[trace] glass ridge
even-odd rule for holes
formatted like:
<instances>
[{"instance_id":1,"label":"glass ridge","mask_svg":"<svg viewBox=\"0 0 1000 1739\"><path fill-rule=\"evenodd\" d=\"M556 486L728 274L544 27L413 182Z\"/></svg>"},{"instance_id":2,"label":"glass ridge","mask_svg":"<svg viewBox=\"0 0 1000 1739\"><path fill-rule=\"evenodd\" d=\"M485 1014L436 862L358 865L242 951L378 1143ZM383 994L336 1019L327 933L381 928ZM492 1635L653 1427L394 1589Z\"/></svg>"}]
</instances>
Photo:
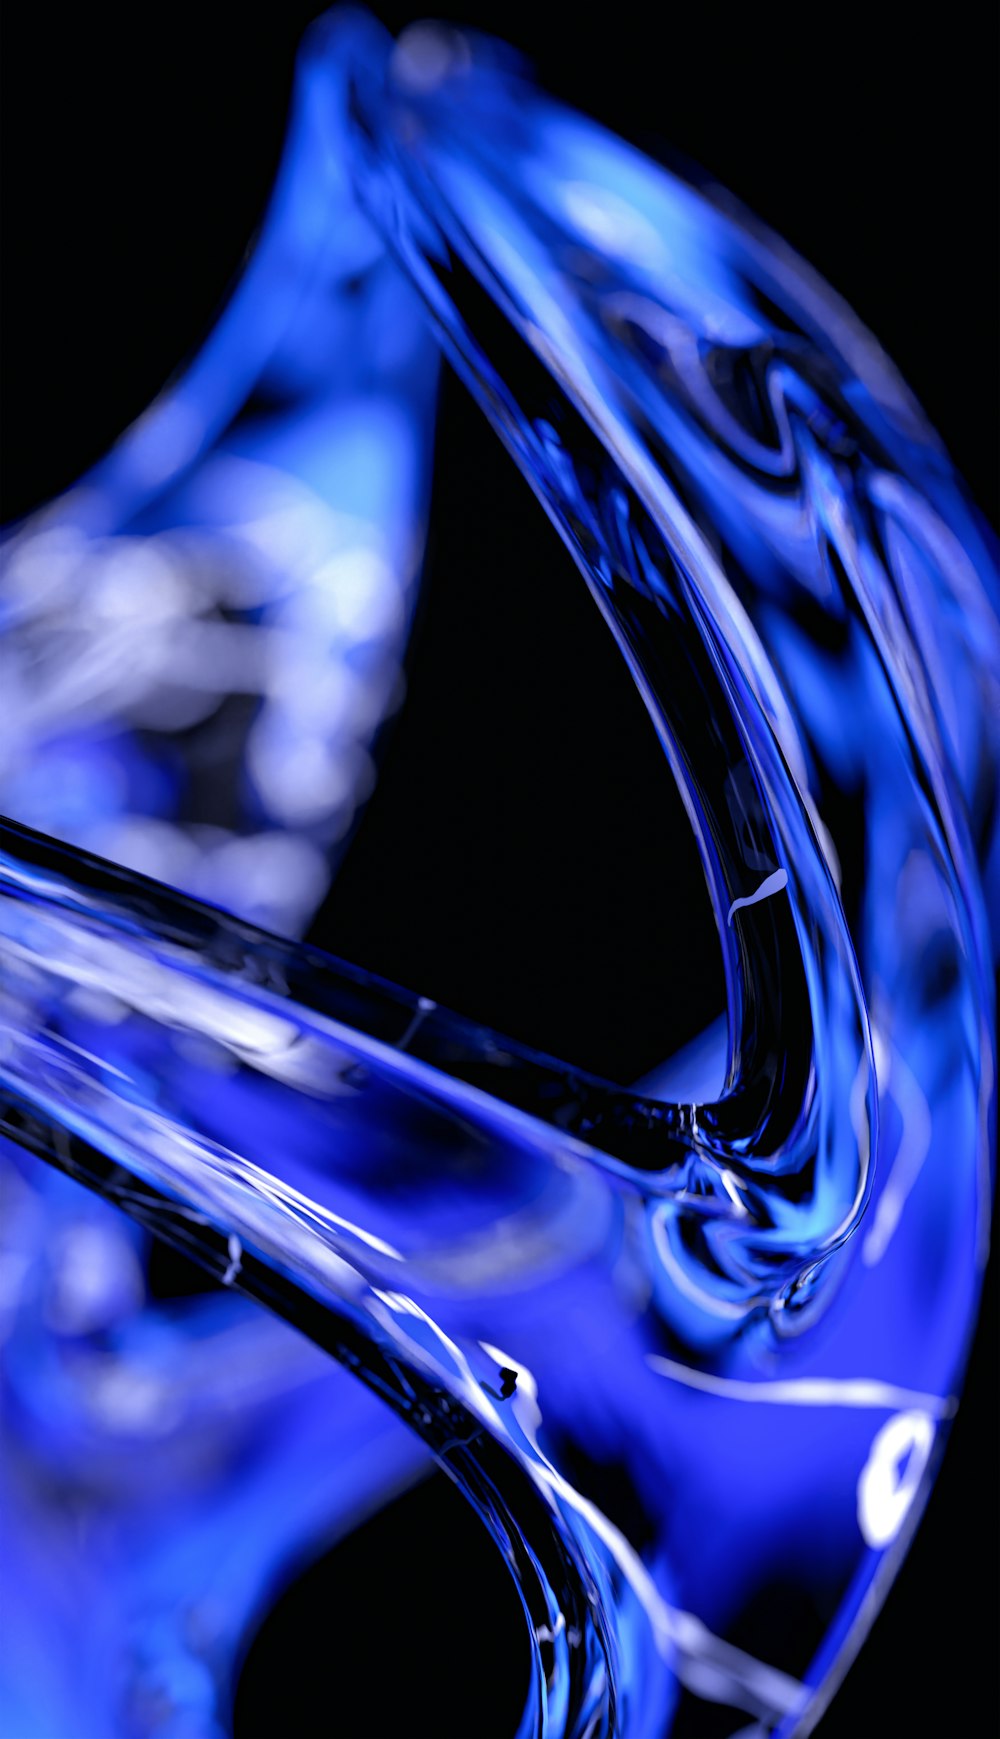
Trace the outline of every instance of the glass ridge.
<instances>
[{"instance_id":1,"label":"glass ridge","mask_svg":"<svg viewBox=\"0 0 1000 1739\"><path fill-rule=\"evenodd\" d=\"M204 1333L257 1333L266 1371L275 1327L238 1292L290 1323L363 1383L306 1360L304 1380L343 1391L342 1483L284 1513L284 1470L336 1461L330 1429L291 1403L267 1468L242 1476L259 1509L243 1593L225 1581L228 1502L168 1451L157 1489L187 1505L189 1557L180 1575L163 1539L127 1570L121 1545L104 1595L110 1663L138 1613L159 1613L155 1659L173 1673L168 1715L221 1735L254 1596L319 1524L346 1526L420 1472L428 1449L482 1516L517 1583L533 1647L522 1735L692 1734L709 1704L718 1732L807 1734L857 1650L913 1533L954 1414L988 1246L995 1113L1000 639L995 552L934 434L882 352L839 299L762 227L541 94L495 44L434 26L415 27L394 45L363 13L321 19L305 40L285 161L255 257L203 353L76 490L7 534L0 577L0 646L19 701L0 773L0 1095L15 1239L38 1243L36 1198L69 1239L84 1222L58 1170L199 1261L230 1289ZM640 1083L602 1081L298 941L360 816L391 713L422 560L436 371L433 336L478 401L573 557L646 704L701 850L725 966L727 1018ZM13 1391L81 1470L88 1382L43 1388L17 1349L53 1341L29 1297L13 1326ZM94 1691L93 1730L165 1734L134 1656ZM140 1317L123 1314L116 1359L187 1394L197 1312L145 1367ZM209 1655L168 1616L190 1575L219 1576L222 1643ZM740 1639L779 1581L797 1590L807 1617L762 1660ZM124 1265L133 1235L95 1204L94 1232ZM225 828L206 822L204 768L232 794ZM13 1549L11 1578L42 1576L27 1532ZM141 663L155 628L179 658ZM143 874L169 847L176 875ZM46 1183L14 1149L51 1163ZM124 1428L106 1407L105 1448Z\"/></svg>"}]
</instances>

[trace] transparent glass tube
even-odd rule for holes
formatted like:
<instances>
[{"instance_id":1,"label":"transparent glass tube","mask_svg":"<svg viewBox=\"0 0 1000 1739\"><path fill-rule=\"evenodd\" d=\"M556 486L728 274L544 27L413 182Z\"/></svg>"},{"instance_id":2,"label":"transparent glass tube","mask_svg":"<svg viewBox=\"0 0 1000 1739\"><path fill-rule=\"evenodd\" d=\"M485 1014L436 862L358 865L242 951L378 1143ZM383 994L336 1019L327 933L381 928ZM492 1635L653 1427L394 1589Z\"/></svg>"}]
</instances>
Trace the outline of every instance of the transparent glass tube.
<instances>
[{"instance_id":1,"label":"transparent glass tube","mask_svg":"<svg viewBox=\"0 0 1000 1739\"><path fill-rule=\"evenodd\" d=\"M306 43L287 158L255 260L206 350L87 480L7 540L0 606L16 697L0 798L16 820L0 834L3 1131L291 1322L389 1403L457 1482L489 1527L517 1583L532 1638L532 1681L521 1732L638 1738L694 1730L706 1701L730 1730L807 1732L859 1643L916 1523L956 1400L987 1247L996 1056L990 966L995 940L998 634L994 559L946 459L891 367L842 304L771 236L535 91L489 44L422 26L393 48L369 20L351 13L320 22ZM570 549L647 706L699 842L724 960L727 1018L639 1084L592 1077L294 940L320 900L363 802L391 711L420 566L434 391L433 329ZM743 1644L746 1612L779 1582L801 1589L813 1619L763 1660ZM233 1652L190 1692L221 1723ZM233 793L224 827L204 819L205 767ZM378 1463L390 1488L407 1461L393 1446ZM169 848L174 875L145 879Z\"/></svg>"}]
</instances>

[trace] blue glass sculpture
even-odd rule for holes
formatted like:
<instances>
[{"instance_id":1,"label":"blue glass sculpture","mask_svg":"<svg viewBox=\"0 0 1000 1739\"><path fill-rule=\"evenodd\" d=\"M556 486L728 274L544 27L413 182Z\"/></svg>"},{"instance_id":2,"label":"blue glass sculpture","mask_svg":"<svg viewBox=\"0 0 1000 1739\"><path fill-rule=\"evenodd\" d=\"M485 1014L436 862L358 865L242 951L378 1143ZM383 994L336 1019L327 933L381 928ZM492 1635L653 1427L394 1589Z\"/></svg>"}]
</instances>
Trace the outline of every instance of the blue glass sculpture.
<instances>
[{"instance_id":1,"label":"blue glass sculpture","mask_svg":"<svg viewBox=\"0 0 1000 1739\"><path fill-rule=\"evenodd\" d=\"M362 13L318 23L305 44L287 152L264 233L238 290L202 354L78 487L7 534L0 580L0 651L7 698L0 749L0 1095L4 1129L7 1579L14 1645L4 1697L11 1732L220 1739L247 1633L288 1563L378 1506L436 1458L482 1517L516 1582L531 1639L531 1682L519 1733L636 1739L703 1731L806 1733L858 1648L912 1536L954 1412L988 1245L997 1058L991 969L1000 939L1000 644L995 557L947 459L882 352L830 290L762 228L538 93L505 50L427 26L393 43ZM728 1005L699 1039L636 1083L603 1081L300 943L373 783L383 724L397 708L427 516L437 344L459 370L571 552L645 702L693 825L718 926ZM229 1290L168 1307L146 1299L142 1260L150 1231L193 1253ZM779 1580L810 1615L792 1639L776 1621L763 1659L739 1640Z\"/></svg>"}]
</instances>

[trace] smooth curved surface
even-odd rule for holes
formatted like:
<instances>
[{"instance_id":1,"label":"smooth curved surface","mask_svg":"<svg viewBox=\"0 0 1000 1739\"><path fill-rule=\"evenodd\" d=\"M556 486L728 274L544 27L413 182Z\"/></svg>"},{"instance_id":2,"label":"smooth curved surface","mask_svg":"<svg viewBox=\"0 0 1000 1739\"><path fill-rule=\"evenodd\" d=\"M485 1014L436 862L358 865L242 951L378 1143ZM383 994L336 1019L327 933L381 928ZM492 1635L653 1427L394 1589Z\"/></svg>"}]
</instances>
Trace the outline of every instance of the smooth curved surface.
<instances>
[{"instance_id":1,"label":"smooth curved surface","mask_svg":"<svg viewBox=\"0 0 1000 1739\"><path fill-rule=\"evenodd\" d=\"M4 1131L288 1319L387 1400L415 1438L365 1397L345 1402L344 1484L289 1512L268 1502L214 1654L167 1620L178 1577L236 1550L214 1486L164 1457L190 1516L191 1560L173 1579L135 1566L108 1602L106 1662L140 1612L172 1674L166 1700L138 1694L135 1660L93 1690L93 1730L162 1735L221 1729L253 1598L320 1513L351 1519L421 1470L424 1442L477 1507L515 1576L533 1638L533 1677L522 1734L695 1733L706 1702L719 1731L807 1732L861 1640L914 1528L955 1406L988 1243L996 1047L990 965L997 942L998 629L995 560L944 454L884 356L841 303L773 238L536 91L494 46L423 26L393 47L362 14L316 25L303 55L297 120L268 228L242 287L201 359L77 491L16 531L4 552L2 649L25 693L1 801L19 821L2 832ZM651 713L699 840L726 968L728 1021L642 1083L601 1082L252 923L301 931L366 789L344 744L342 693L366 696L348 744L371 753L405 635L426 487L434 360L414 295L573 554ZM174 657L121 687L154 608L182 652L192 618L265 639L254 703L237 711ZM21 1348L43 1336L37 1292L20 1305L11 1340L19 1412L44 1439L45 1406ZM207 833L197 803L199 754L240 798L223 842ZM741 1640L779 1587L809 1613L793 1639L776 1619L766 1660ZM291 1409L275 1455L317 1467L328 1439ZM142 877L169 841L179 852L173 892ZM250 876L233 846L263 840L279 869ZM183 1386L191 1349L181 1333L164 1338L164 1366ZM86 1382L50 1439L68 1456ZM311 851L312 881L280 868L287 846ZM204 879L228 849L231 880ZM28 1538L16 1574L38 1574ZM105 1310L135 1311L136 1287Z\"/></svg>"}]
</instances>

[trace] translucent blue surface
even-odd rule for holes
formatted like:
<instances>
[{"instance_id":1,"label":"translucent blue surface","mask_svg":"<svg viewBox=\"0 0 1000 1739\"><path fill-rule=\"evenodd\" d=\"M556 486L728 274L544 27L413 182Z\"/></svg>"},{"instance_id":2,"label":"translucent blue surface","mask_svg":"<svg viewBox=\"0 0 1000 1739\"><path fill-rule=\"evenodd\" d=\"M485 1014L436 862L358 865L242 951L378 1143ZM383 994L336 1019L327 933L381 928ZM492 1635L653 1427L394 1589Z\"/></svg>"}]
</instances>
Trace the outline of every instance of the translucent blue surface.
<instances>
[{"instance_id":1,"label":"translucent blue surface","mask_svg":"<svg viewBox=\"0 0 1000 1739\"><path fill-rule=\"evenodd\" d=\"M534 1645L523 1735L696 1733L707 1702L716 1732L807 1732L861 1642L917 1522L956 1402L988 1246L996 1056L991 964L1000 941L997 822L1000 655L995 555L942 450L879 347L812 272L755 224L541 95L494 45L423 26L393 45L361 14L317 24L305 46L285 163L255 259L204 353L76 490L8 535L0 584L0 656L14 700L3 718L0 1059L5 1158L6 1499L18 1522L1 1572L17 1595L6 1704L18 1734L209 1736L224 1733L246 1636L291 1563L341 1533L438 1458L482 1515L516 1580ZM434 331L571 550L648 707L700 846L725 966L728 1010L700 1040L638 1084L594 1079L290 939L306 928L371 785L381 722L394 710L426 515L435 370ZM361 1384L239 1296L157 1305L146 1300L143 1227L168 1237L331 1353ZM808 1614L793 1638L767 1605L780 1585ZM771 1640L764 1659L741 1646L749 1611Z\"/></svg>"}]
</instances>

